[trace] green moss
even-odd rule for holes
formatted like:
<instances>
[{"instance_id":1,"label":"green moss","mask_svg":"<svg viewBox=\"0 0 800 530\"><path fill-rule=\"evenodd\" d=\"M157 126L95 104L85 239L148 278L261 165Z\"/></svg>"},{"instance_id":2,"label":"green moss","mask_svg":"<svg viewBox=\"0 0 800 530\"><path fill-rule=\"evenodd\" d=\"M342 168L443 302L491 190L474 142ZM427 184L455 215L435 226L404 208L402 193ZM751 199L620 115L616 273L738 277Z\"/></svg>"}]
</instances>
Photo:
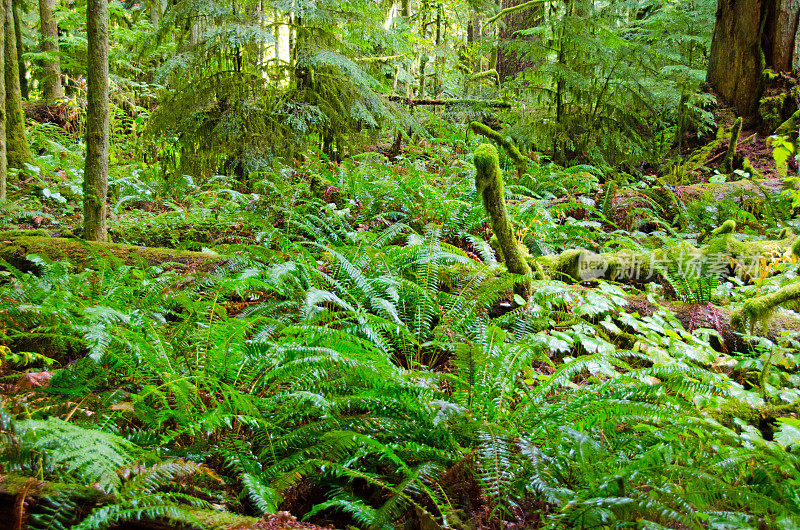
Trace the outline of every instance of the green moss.
<instances>
[{"instance_id":1,"label":"green moss","mask_svg":"<svg viewBox=\"0 0 800 530\"><path fill-rule=\"evenodd\" d=\"M800 259L800 237L797 237L790 247L792 252L796 257Z\"/></svg>"},{"instance_id":2,"label":"green moss","mask_svg":"<svg viewBox=\"0 0 800 530\"><path fill-rule=\"evenodd\" d=\"M800 300L800 283L784 287L775 292L747 300L743 305L732 312L730 319L731 325L736 329L743 331L747 322L750 324L750 333L754 333L755 323L760 323L763 331L767 331L769 320L772 315L777 308L789 302Z\"/></svg>"},{"instance_id":3,"label":"green moss","mask_svg":"<svg viewBox=\"0 0 800 530\"><path fill-rule=\"evenodd\" d=\"M51 496L61 493L73 500L84 503L93 502L109 501L114 498L92 487L74 484L58 483L35 480L31 481L29 477L13 474L9 474L4 476L0 476L0 492L9 495L16 495L27 490L28 496L40 496L42 497Z\"/></svg>"},{"instance_id":4,"label":"green moss","mask_svg":"<svg viewBox=\"0 0 800 530\"><path fill-rule=\"evenodd\" d=\"M474 153L474 164L476 168L475 184L476 189L491 220L493 231L509 272L522 275L530 275L532 271L528 264L517 240L505 206L504 186L498 158L497 150L492 144L481 144ZM527 300L530 292L530 281L526 280L515 287L515 292Z\"/></svg>"},{"instance_id":5,"label":"green moss","mask_svg":"<svg viewBox=\"0 0 800 530\"><path fill-rule=\"evenodd\" d=\"M758 169L754 167L751 160L746 156L743 161L743 170L751 175L752 178L758 180L763 179L763 175Z\"/></svg>"},{"instance_id":6,"label":"green moss","mask_svg":"<svg viewBox=\"0 0 800 530\"><path fill-rule=\"evenodd\" d=\"M736 222L730 219L725 221L722 225L712 231L711 235L715 237L717 236L734 233L736 229Z\"/></svg>"},{"instance_id":7,"label":"green moss","mask_svg":"<svg viewBox=\"0 0 800 530\"><path fill-rule=\"evenodd\" d=\"M798 123L800 123L800 109L793 114L776 129L774 134L778 136L787 136L796 140L798 128Z\"/></svg>"},{"instance_id":8,"label":"green moss","mask_svg":"<svg viewBox=\"0 0 800 530\"><path fill-rule=\"evenodd\" d=\"M98 260L115 260L132 265L144 264L151 265L166 263L175 263L194 268L198 267L205 268L224 261L226 257L209 255L204 253L158 248L142 247L101 242L89 242L74 238L50 238L42 230L18 233L9 237L3 236L16 231L0 232L0 257L21 270L31 270L34 266L27 260L26 255L37 254L58 262L68 262L80 268L90 267L96 264Z\"/></svg>"},{"instance_id":9,"label":"green moss","mask_svg":"<svg viewBox=\"0 0 800 530\"><path fill-rule=\"evenodd\" d=\"M685 175L696 171L704 166L709 158L712 152L725 143L726 136L724 128L720 127L718 130L716 139L710 142L706 145L695 151L681 167L679 172L676 169L676 177Z\"/></svg>"},{"instance_id":10,"label":"green moss","mask_svg":"<svg viewBox=\"0 0 800 530\"><path fill-rule=\"evenodd\" d=\"M18 229L0 230L0 241L8 240L14 238L23 236L32 237L36 236L41 237L49 237L50 234L44 229L28 230Z\"/></svg>"},{"instance_id":11,"label":"green moss","mask_svg":"<svg viewBox=\"0 0 800 530\"><path fill-rule=\"evenodd\" d=\"M182 509L187 511L207 528L219 529L240 530L251 528L256 528L256 524L261 520L257 518L238 515L227 512L196 508L186 507Z\"/></svg>"},{"instance_id":12,"label":"green moss","mask_svg":"<svg viewBox=\"0 0 800 530\"><path fill-rule=\"evenodd\" d=\"M314 173L309 180L309 185L311 193L316 197L321 199L326 202L335 204L337 208L341 209L345 204L346 198L339 188L330 180Z\"/></svg>"},{"instance_id":13,"label":"green moss","mask_svg":"<svg viewBox=\"0 0 800 530\"><path fill-rule=\"evenodd\" d=\"M519 176L527 172L529 159L521 154L518 148L499 133L484 124L477 122L471 122L467 130L468 134L470 130L495 142L500 147L505 149L514 162L516 170Z\"/></svg>"}]
</instances>

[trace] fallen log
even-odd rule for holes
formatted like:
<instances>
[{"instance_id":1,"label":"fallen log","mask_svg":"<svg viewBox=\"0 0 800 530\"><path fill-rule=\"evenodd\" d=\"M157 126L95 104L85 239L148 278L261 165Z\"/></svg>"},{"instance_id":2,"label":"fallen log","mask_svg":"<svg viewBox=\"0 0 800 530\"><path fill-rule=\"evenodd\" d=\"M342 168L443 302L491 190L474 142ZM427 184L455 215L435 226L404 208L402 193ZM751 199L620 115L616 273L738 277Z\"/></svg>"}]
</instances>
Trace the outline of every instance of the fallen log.
<instances>
[{"instance_id":1,"label":"fallen log","mask_svg":"<svg viewBox=\"0 0 800 530\"><path fill-rule=\"evenodd\" d=\"M396 95L388 96L388 100L402 103L412 107L416 106L425 105L437 106L440 105L464 105L479 106L495 108L512 108L511 103L500 100L488 100L464 98L430 99L415 99L404 96Z\"/></svg>"},{"instance_id":2,"label":"fallen log","mask_svg":"<svg viewBox=\"0 0 800 530\"><path fill-rule=\"evenodd\" d=\"M781 240L739 241L733 237L736 227L736 222L729 220L712 232L712 241L698 248L686 243L672 247L657 249L651 252L626 250L599 254L584 248L569 249L557 255L551 255L528 259L551 273L555 278L578 282L599 279L626 283L643 284L679 276L685 278L699 278L705 275L713 275L718 278L728 275L737 275L745 279L760 277L778 262L796 262L800 257L800 238L788 231Z\"/></svg>"},{"instance_id":3,"label":"fallen log","mask_svg":"<svg viewBox=\"0 0 800 530\"><path fill-rule=\"evenodd\" d=\"M121 262L127 265L158 265L168 263L187 270L209 270L229 259L223 256L198 252L101 242L90 242L75 238L52 237L45 229L38 230L10 230L0 231L0 258L14 267L24 271L36 270L39 266L27 256L39 255L52 261L69 263L79 268L91 268L101 261L106 260Z\"/></svg>"}]
</instances>

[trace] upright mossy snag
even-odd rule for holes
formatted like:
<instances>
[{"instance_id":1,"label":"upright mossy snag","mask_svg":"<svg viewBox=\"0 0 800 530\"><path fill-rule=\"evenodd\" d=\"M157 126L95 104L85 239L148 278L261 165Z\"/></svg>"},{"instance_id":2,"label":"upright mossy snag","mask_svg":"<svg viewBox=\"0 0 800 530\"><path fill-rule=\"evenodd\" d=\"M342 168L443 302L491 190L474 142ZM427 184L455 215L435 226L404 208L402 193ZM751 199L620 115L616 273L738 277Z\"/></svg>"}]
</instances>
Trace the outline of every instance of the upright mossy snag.
<instances>
[{"instance_id":1,"label":"upright mossy snag","mask_svg":"<svg viewBox=\"0 0 800 530\"><path fill-rule=\"evenodd\" d=\"M531 269L527 262L515 236L506 208L502 175L499 164L497 149L492 144L481 144L474 153L474 162L476 169L475 185L478 193L491 220L493 230L504 258L506 266L509 272L522 275L531 275ZM516 285L515 292L521 296L527 301L530 293L530 280L526 280Z\"/></svg>"},{"instance_id":2,"label":"upright mossy snag","mask_svg":"<svg viewBox=\"0 0 800 530\"><path fill-rule=\"evenodd\" d=\"M733 170L733 162L736 151L739 136L741 132L743 120L740 116L736 120L733 126L727 151L721 167L723 173L731 173Z\"/></svg>"},{"instance_id":3,"label":"upright mossy snag","mask_svg":"<svg viewBox=\"0 0 800 530\"><path fill-rule=\"evenodd\" d=\"M30 150L27 140L18 65L12 0L4 0L5 9L4 26L4 78L5 82L6 138L7 159L9 167L19 168L31 158Z\"/></svg>"}]
</instances>

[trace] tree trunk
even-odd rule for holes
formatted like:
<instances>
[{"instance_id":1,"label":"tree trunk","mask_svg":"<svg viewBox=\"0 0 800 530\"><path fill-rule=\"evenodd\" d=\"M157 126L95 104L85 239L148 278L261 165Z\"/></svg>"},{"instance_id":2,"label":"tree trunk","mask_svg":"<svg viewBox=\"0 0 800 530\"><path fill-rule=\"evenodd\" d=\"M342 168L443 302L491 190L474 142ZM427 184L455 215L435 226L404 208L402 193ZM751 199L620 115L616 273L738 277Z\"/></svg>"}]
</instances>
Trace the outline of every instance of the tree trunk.
<instances>
[{"instance_id":1,"label":"tree trunk","mask_svg":"<svg viewBox=\"0 0 800 530\"><path fill-rule=\"evenodd\" d=\"M769 66L775 71L784 72L791 72L798 58L795 54L795 46L800 20L800 4L795 0L775 0L770 7L764 42L765 55Z\"/></svg>"},{"instance_id":2,"label":"tree trunk","mask_svg":"<svg viewBox=\"0 0 800 530\"><path fill-rule=\"evenodd\" d=\"M161 13L161 9L160 0L151 0L149 11L149 15L151 24L154 28L158 28L160 21ZM55 1L53 0L45 0L48 1Z\"/></svg>"},{"instance_id":3,"label":"tree trunk","mask_svg":"<svg viewBox=\"0 0 800 530\"><path fill-rule=\"evenodd\" d=\"M5 100L5 96L6 92L4 76L0 75L0 202L6 199L7 172L6 149L6 114L2 104ZM0 31L0 71L4 71L4 31Z\"/></svg>"},{"instance_id":4,"label":"tree trunk","mask_svg":"<svg viewBox=\"0 0 800 530\"><path fill-rule=\"evenodd\" d=\"M87 134L86 143L87 147L84 176L84 238L91 241L107 241L106 214L109 135L109 118L108 95L109 91L108 70L108 25L107 0L87 0L87 11L88 69L87 76Z\"/></svg>"},{"instance_id":5,"label":"tree trunk","mask_svg":"<svg viewBox=\"0 0 800 530\"><path fill-rule=\"evenodd\" d=\"M61 81L61 76L60 61L56 55L59 51L57 22L54 16L56 0L39 0L40 23L41 39L41 48L43 52L53 55L52 59L46 60L43 65L44 75L42 81L42 89L45 100L50 101L60 99L64 97L64 91Z\"/></svg>"},{"instance_id":6,"label":"tree trunk","mask_svg":"<svg viewBox=\"0 0 800 530\"><path fill-rule=\"evenodd\" d=\"M514 77L519 73L530 67L534 66L532 62L524 60L517 51L510 48L521 41L527 41L530 47L541 38L537 35L520 36L515 33L520 30L534 28L542 23L544 14L544 6L538 6L531 9L524 10L505 17L501 23L506 24L499 29L499 48L496 68L501 82ZM528 0L505 0L501 2L500 9L507 9L524 3Z\"/></svg>"},{"instance_id":7,"label":"tree trunk","mask_svg":"<svg viewBox=\"0 0 800 530\"><path fill-rule=\"evenodd\" d=\"M6 93L5 98L6 120L6 142L8 167L19 168L30 159L30 149L27 142L20 84L19 71L17 56L16 38L14 28L13 4L11 0L4 0L5 11L4 30L4 50L5 56L4 73Z\"/></svg>"},{"instance_id":8,"label":"tree trunk","mask_svg":"<svg viewBox=\"0 0 800 530\"><path fill-rule=\"evenodd\" d=\"M717 18L710 52L707 80L720 96L734 106L737 112L751 121L758 118L758 104L764 89L763 72L767 67L775 72L790 73L794 60L800 4L793 0L751 0L732 2L728 0L718 0Z\"/></svg>"},{"instance_id":9,"label":"tree trunk","mask_svg":"<svg viewBox=\"0 0 800 530\"><path fill-rule=\"evenodd\" d=\"M17 55L18 66L20 81L21 94L23 99L28 99L29 95L27 76L27 69L23 58L24 48L21 32L21 26L19 14L19 0L12 0L12 4L14 17L14 26Z\"/></svg>"}]
</instances>

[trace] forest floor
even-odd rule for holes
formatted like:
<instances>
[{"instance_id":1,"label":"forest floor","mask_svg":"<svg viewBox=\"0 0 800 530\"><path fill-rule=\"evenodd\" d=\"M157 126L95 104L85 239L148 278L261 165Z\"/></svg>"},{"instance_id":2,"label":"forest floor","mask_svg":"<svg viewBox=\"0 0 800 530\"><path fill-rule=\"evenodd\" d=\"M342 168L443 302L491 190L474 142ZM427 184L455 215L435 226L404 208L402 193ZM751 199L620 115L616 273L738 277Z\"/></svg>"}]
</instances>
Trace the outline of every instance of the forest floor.
<instances>
[{"instance_id":1,"label":"forest floor","mask_svg":"<svg viewBox=\"0 0 800 530\"><path fill-rule=\"evenodd\" d=\"M41 151L38 162L46 170L22 175L17 200L3 210L0 336L4 471L92 486L115 495L75 512L66 499L27 499L24 491L0 491L10 518L38 529L53 510L73 525L78 512L103 524L139 513L156 527L160 516L191 519L190 505L261 518L229 522L228 528L504 528L573 527L611 520L689 528L700 520L796 517L800 509L791 498L800 446L800 318L796 296L769 307L753 337L730 323L731 315L751 301L785 292L798 282L798 259L791 253L800 222L765 139L750 131L741 132L739 158L747 157L761 177L733 175L718 181L726 144L710 152L702 169L678 180L593 167L530 163L530 173L518 177L501 151L510 214L534 269L531 299L520 303L512 292L517 279L504 272L483 207L475 196L471 152L459 127L435 131L438 142L408 146L389 161L380 149L336 164L318 155L247 181L217 176L202 182L165 177L132 163L111 180L110 245L80 241L80 201L69 153ZM566 258L578 248L616 258L629 252L667 263L652 282L633 276L579 278ZM723 268L693 279L671 265L706 259L711 251L724 254ZM740 499L673 495L668 489L711 490L722 485L748 493ZM739 260L750 244L765 258L754 273L743 274ZM92 464L79 456L88 453L101 455ZM733 231L714 232L734 220Z\"/></svg>"}]
</instances>

